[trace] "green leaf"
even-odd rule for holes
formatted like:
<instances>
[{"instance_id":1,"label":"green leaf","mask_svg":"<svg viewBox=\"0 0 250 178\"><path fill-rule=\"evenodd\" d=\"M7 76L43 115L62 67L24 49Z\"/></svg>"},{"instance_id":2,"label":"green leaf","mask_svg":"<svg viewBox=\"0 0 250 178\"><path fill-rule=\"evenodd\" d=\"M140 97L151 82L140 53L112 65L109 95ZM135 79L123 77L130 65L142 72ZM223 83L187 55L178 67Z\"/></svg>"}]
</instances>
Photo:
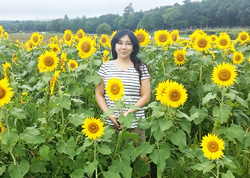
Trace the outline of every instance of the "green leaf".
<instances>
[{"instance_id":1,"label":"green leaf","mask_svg":"<svg viewBox=\"0 0 250 178\"><path fill-rule=\"evenodd\" d=\"M180 150L183 150L186 146L186 135L183 131L179 129L176 133L172 132L169 134L169 138L172 143L178 146Z\"/></svg>"},{"instance_id":2,"label":"green leaf","mask_svg":"<svg viewBox=\"0 0 250 178\"><path fill-rule=\"evenodd\" d=\"M220 118L219 119L221 123L227 122L228 119L230 114L230 110L228 106L226 105L224 105L221 107L214 106L212 112L214 117Z\"/></svg>"},{"instance_id":3,"label":"green leaf","mask_svg":"<svg viewBox=\"0 0 250 178\"><path fill-rule=\"evenodd\" d=\"M131 178L132 168L130 167L130 163L123 159L119 160L116 160L112 161L112 165L109 167L109 171L112 172L120 173L124 176L123 177L127 178Z\"/></svg>"},{"instance_id":4,"label":"green leaf","mask_svg":"<svg viewBox=\"0 0 250 178\"><path fill-rule=\"evenodd\" d=\"M20 138L27 143L33 143L31 144L41 143L45 142L45 140L43 136L41 136L40 131L33 127L27 127L23 133L21 135L20 133Z\"/></svg>"},{"instance_id":5,"label":"green leaf","mask_svg":"<svg viewBox=\"0 0 250 178\"><path fill-rule=\"evenodd\" d=\"M240 141L242 144L243 142L243 141L246 135L244 131L243 132L243 128L239 125L231 124L229 128L228 128L226 133L225 134L227 138L231 140L236 139Z\"/></svg>"},{"instance_id":6,"label":"green leaf","mask_svg":"<svg viewBox=\"0 0 250 178\"><path fill-rule=\"evenodd\" d=\"M151 154L154 150L156 146L154 145L156 144L150 145L150 143L148 142L143 142L140 147L141 148L140 153L140 157L144 158L147 154Z\"/></svg>"},{"instance_id":7,"label":"green leaf","mask_svg":"<svg viewBox=\"0 0 250 178\"><path fill-rule=\"evenodd\" d=\"M25 111L21 110L23 109L13 108L14 109L9 111L10 115L14 117L16 119L25 119L26 118L26 114Z\"/></svg>"},{"instance_id":8,"label":"green leaf","mask_svg":"<svg viewBox=\"0 0 250 178\"><path fill-rule=\"evenodd\" d=\"M164 131L170 128L173 124L171 120L168 120L166 121L162 118L158 118L160 119L154 119L152 123L151 130L153 134L153 135L158 142L164 135Z\"/></svg>"},{"instance_id":9,"label":"green leaf","mask_svg":"<svg viewBox=\"0 0 250 178\"><path fill-rule=\"evenodd\" d=\"M129 114L125 117L124 115L119 115L118 119L121 124L124 128L130 128L133 123L134 123L135 117L134 113L127 113Z\"/></svg>"},{"instance_id":10,"label":"green leaf","mask_svg":"<svg viewBox=\"0 0 250 178\"><path fill-rule=\"evenodd\" d=\"M9 149L7 150L12 150L12 149L16 144L18 139L18 135L14 133L8 132L2 132L1 135L1 143L7 147Z\"/></svg>"},{"instance_id":11,"label":"green leaf","mask_svg":"<svg viewBox=\"0 0 250 178\"><path fill-rule=\"evenodd\" d=\"M224 173L221 174L221 177L224 178L235 178L235 177L231 171L229 169L226 174Z\"/></svg>"},{"instance_id":12,"label":"green leaf","mask_svg":"<svg viewBox=\"0 0 250 178\"><path fill-rule=\"evenodd\" d=\"M72 157L72 160L75 155L76 143L73 137L71 137L71 138L67 140L66 145L66 152L70 157L71 159Z\"/></svg>"},{"instance_id":13,"label":"green leaf","mask_svg":"<svg viewBox=\"0 0 250 178\"><path fill-rule=\"evenodd\" d=\"M241 104L243 107L248 108L248 102L244 100L238 96L235 96L236 101L240 102L238 103Z\"/></svg>"},{"instance_id":14,"label":"green leaf","mask_svg":"<svg viewBox=\"0 0 250 178\"><path fill-rule=\"evenodd\" d=\"M76 126L82 125L84 120L85 120L86 117L82 114L81 115L77 114L70 114L68 117L68 118L70 122L71 123L75 125Z\"/></svg>"},{"instance_id":15,"label":"green leaf","mask_svg":"<svg viewBox=\"0 0 250 178\"><path fill-rule=\"evenodd\" d=\"M121 178L119 174L120 173L118 173L114 171L115 172L109 171L107 172L103 172L103 174L104 178Z\"/></svg>"},{"instance_id":16,"label":"green leaf","mask_svg":"<svg viewBox=\"0 0 250 178\"><path fill-rule=\"evenodd\" d=\"M84 92L84 88L80 86L79 86L76 84L69 84L68 89L68 93L72 96L79 96L83 94Z\"/></svg>"},{"instance_id":17,"label":"green leaf","mask_svg":"<svg viewBox=\"0 0 250 178\"><path fill-rule=\"evenodd\" d=\"M189 80L189 81L193 81L197 80L197 79L199 75L200 74L196 71L191 70L188 72L188 76L187 76Z\"/></svg>"},{"instance_id":18,"label":"green leaf","mask_svg":"<svg viewBox=\"0 0 250 178\"><path fill-rule=\"evenodd\" d=\"M189 118L193 118L191 119L195 121L193 122L197 125L201 123L207 116L208 115L208 111L206 107L202 107L201 109L196 108L197 115L193 115ZM192 108L193 110L193 107ZM195 116L197 117L194 117Z\"/></svg>"},{"instance_id":19,"label":"green leaf","mask_svg":"<svg viewBox=\"0 0 250 178\"><path fill-rule=\"evenodd\" d=\"M62 102L60 102L60 106L68 110L70 110L71 104L70 96L64 95L63 96Z\"/></svg>"},{"instance_id":20,"label":"green leaf","mask_svg":"<svg viewBox=\"0 0 250 178\"><path fill-rule=\"evenodd\" d=\"M223 160L223 162L226 166L227 167L230 169L237 169L237 168L233 161L230 159L226 157L224 157Z\"/></svg>"},{"instance_id":21,"label":"green leaf","mask_svg":"<svg viewBox=\"0 0 250 178\"><path fill-rule=\"evenodd\" d=\"M182 112L178 110L177 111L176 116L179 118L187 118L185 119L190 120L190 118L187 114Z\"/></svg>"},{"instance_id":22,"label":"green leaf","mask_svg":"<svg viewBox=\"0 0 250 178\"><path fill-rule=\"evenodd\" d=\"M206 96L202 98L202 105L204 105L211 100L215 98L216 98L217 94L215 93L216 94L212 94L212 92L209 92Z\"/></svg>"},{"instance_id":23,"label":"green leaf","mask_svg":"<svg viewBox=\"0 0 250 178\"><path fill-rule=\"evenodd\" d=\"M29 171L29 166L30 168L29 162L26 160L22 160L18 166L17 164L17 166L13 164L8 167L8 172L11 178L23 178L25 174Z\"/></svg>"},{"instance_id":24,"label":"green leaf","mask_svg":"<svg viewBox=\"0 0 250 178\"><path fill-rule=\"evenodd\" d=\"M85 171L88 175L92 175L96 169L98 164L98 161L96 160L92 161L94 162L90 162L88 161L85 166Z\"/></svg>"},{"instance_id":25,"label":"green leaf","mask_svg":"<svg viewBox=\"0 0 250 178\"><path fill-rule=\"evenodd\" d=\"M108 116L113 114L114 113L114 109L110 108L108 108L108 110L100 117L103 119L109 118L108 117Z\"/></svg>"},{"instance_id":26,"label":"green leaf","mask_svg":"<svg viewBox=\"0 0 250 178\"><path fill-rule=\"evenodd\" d=\"M105 144L101 146L99 150L100 153L104 155L108 155L112 153L112 152L109 146Z\"/></svg>"},{"instance_id":27,"label":"green leaf","mask_svg":"<svg viewBox=\"0 0 250 178\"><path fill-rule=\"evenodd\" d=\"M215 166L212 161L209 161L205 162L201 164L197 164L193 166L191 167L196 170L203 171L203 174L207 172L210 172Z\"/></svg>"},{"instance_id":28,"label":"green leaf","mask_svg":"<svg viewBox=\"0 0 250 178\"><path fill-rule=\"evenodd\" d=\"M138 176L142 177L147 175L147 174L150 169L149 165L147 165L144 161L140 159L141 160L137 160L135 163L134 167L134 171Z\"/></svg>"},{"instance_id":29,"label":"green leaf","mask_svg":"<svg viewBox=\"0 0 250 178\"><path fill-rule=\"evenodd\" d=\"M26 156L26 149L24 145L18 144L13 148L13 154L21 156Z\"/></svg>"},{"instance_id":30,"label":"green leaf","mask_svg":"<svg viewBox=\"0 0 250 178\"><path fill-rule=\"evenodd\" d=\"M150 157L155 164L156 164L158 168L162 171L165 169L166 163L166 158L167 160L170 156L170 150L168 145L166 144L168 143L164 143L164 144L160 146L160 149L155 149L153 153L149 155L151 156Z\"/></svg>"},{"instance_id":31,"label":"green leaf","mask_svg":"<svg viewBox=\"0 0 250 178\"><path fill-rule=\"evenodd\" d=\"M86 75L86 82L89 83L93 83L94 85L98 85L101 81L101 76L99 74L95 73L94 74L93 76L89 75Z\"/></svg>"},{"instance_id":32,"label":"green leaf","mask_svg":"<svg viewBox=\"0 0 250 178\"><path fill-rule=\"evenodd\" d=\"M70 175L71 178L82 178L84 174L84 169L75 169Z\"/></svg>"},{"instance_id":33,"label":"green leaf","mask_svg":"<svg viewBox=\"0 0 250 178\"><path fill-rule=\"evenodd\" d=\"M0 175L1 175L5 172L6 168L6 165L4 165L0 167Z\"/></svg>"},{"instance_id":34,"label":"green leaf","mask_svg":"<svg viewBox=\"0 0 250 178\"><path fill-rule=\"evenodd\" d=\"M49 147L45 145L43 145L43 146L39 148L39 152L42 159L46 158L48 155L49 151Z\"/></svg>"},{"instance_id":35,"label":"green leaf","mask_svg":"<svg viewBox=\"0 0 250 178\"><path fill-rule=\"evenodd\" d=\"M40 160L33 158L31 161L30 171L33 173L40 173L38 172L42 173L45 173L46 171L45 165Z\"/></svg>"},{"instance_id":36,"label":"green leaf","mask_svg":"<svg viewBox=\"0 0 250 178\"><path fill-rule=\"evenodd\" d=\"M140 117L139 119L138 117L138 127L145 130L149 128L150 128L151 124L150 121L149 123L147 119L144 119Z\"/></svg>"}]
</instances>

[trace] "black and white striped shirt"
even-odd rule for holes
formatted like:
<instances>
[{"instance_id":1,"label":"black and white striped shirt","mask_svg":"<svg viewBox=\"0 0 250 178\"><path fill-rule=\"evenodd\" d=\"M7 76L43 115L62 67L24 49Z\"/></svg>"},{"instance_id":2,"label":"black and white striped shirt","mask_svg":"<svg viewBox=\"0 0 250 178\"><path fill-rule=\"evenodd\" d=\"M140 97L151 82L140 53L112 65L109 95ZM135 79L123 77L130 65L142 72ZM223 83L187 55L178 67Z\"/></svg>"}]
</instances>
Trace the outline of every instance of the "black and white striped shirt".
<instances>
[{"instance_id":1,"label":"black and white striped shirt","mask_svg":"<svg viewBox=\"0 0 250 178\"><path fill-rule=\"evenodd\" d=\"M130 99L124 101L124 104L127 105L131 103L131 104L135 104L140 98L141 97L140 92L140 83L139 74L134 67L134 63L126 70L119 70L116 65L114 61L115 60L111 60L102 64L98 72L99 75L104 78L104 83L106 88L107 84L107 83L110 78L113 79L113 77L117 77L115 78L117 79L121 78L124 85L124 95L126 95L121 97L125 98L129 98ZM144 110L141 109L135 112L135 122L131 125L131 129L137 127L138 122L138 118L145 118L145 115ZM141 80L145 79L150 78L146 65L142 65L141 68L142 73ZM114 102L109 100L109 96L107 95L106 94L106 90L105 89L104 97L108 107L114 108ZM115 125L107 118L105 120L111 125ZM119 116L119 111L115 110L114 114Z\"/></svg>"}]
</instances>

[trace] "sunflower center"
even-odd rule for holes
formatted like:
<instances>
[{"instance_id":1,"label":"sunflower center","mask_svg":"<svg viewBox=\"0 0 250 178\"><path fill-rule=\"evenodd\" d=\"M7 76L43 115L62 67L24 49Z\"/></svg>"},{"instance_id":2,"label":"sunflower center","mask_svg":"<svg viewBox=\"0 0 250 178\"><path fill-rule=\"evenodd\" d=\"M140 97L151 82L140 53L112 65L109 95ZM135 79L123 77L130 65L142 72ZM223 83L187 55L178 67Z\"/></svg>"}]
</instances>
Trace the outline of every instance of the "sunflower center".
<instances>
[{"instance_id":1,"label":"sunflower center","mask_svg":"<svg viewBox=\"0 0 250 178\"><path fill-rule=\"evenodd\" d=\"M0 127L0 135L2 132L3 131L1 125Z\"/></svg>"},{"instance_id":2,"label":"sunflower center","mask_svg":"<svg viewBox=\"0 0 250 178\"><path fill-rule=\"evenodd\" d=\"M89 124L88 128L89 132L93 133L97 133L99 129L98 125L96 123L92 123L90 124Z\"/></svg>"},{"instance_id":3,"label":"sunflower center","mask_svg":"<svg viewBox=\"0 0 250 178\"><path fill-rule=\"evenodd\" d=\"M144 41L145 39L145 35L142 33L138 33L137 36L136 36L139 42L140 43Z\"/></svg>"},{"instance_id":4,"label":"sunflower center","mask_svg":"<svg viewBox=\"0 0 250 178\"><path fill-rule=\"evenodd\" d=\"M230 71L226 69L221 69L223 70L220 70L218 74L218 78L222 81L228 81L226 80L230 79L231 75Z\"/></svg>"},{"instance_id":5,"label":"sunflower center","mask_svg":"<svg viewBox=\"0 0 250 178\"><path fill-rule=\"evenodd\" d=\"M241 59L241 58L238 54L235 58L236 61L240 61Z\"/></svg>"},{"instance_id":6,"label":"sunflower center","mask_svg":"<svg viewBox=\"0 0 250 178\"><path fill-rule=\"evenodd\" d=\"M221 41L220 39L220 45L225 46L229 43L228 42L226 39L222 39Z\"/></svg>"},{"instance_id":7,"label":"sunflower center","mask_svg":"<svg viewBox=\"0 0 250 178\"><path fill-rule=\"evenodd\" d=\"M177 56L177 60L181 62L182 61L184 60L184 55L182 54L178 54Z\"/></svg>"},{"instance_id":8,"label":"sunflower center","mask_svg":"<svg viewBox=\"0 0 250 178\"><path fill-rule=\"evenodd\" d=\"M120 89L119 85L117 83L113 83L111 86L111 92L113 95L117 95L119 93Z\"/></svg>"},{"instance_id":9,"label":"sunflower center","mask_svg":"<svg viewBox=\"0 0 250 178\"><path fill-rule=\"evenodd\" d=\"M177 40L177 35L175 34L170 35L172 36L172 40L175 41Z\"/></svg>"},{"instance_id":10,"label":"sunflower center","mask_svg":"<svg viewBox=\"0 0 250 178\"><path fill-rule=\"evenodd\" d=\"M91 47L90 43L88 41L84 41L81 46L82 51L84 51L86 53L90 51Z\"/></svg>"},{"instance_id":11,"label":"sunflower center","mask_svg":"<svg viewBox=\"0 0 250 178\"><path fill-rule=\"evenodd\" d=\"M165 34L161 34L159 37L159 41L162 42L168 41L167 40L167 35Z\"/></svg>"},{"instance_id":12,"label":"sunflower center","mask_svg":"<svg viewBox=\"0 0 250 178\"><path fill-rule=\"evenodd\" d=\"M33 46L31 42L29 44L30 49L31 48L33 48Z\"/></svg>"},{"instance_id":13,"label":"sunflower center","mask_svg":"<svg viewBox=\"0 0 250 178\"><path fill-rule=\"evenodd\" d=\"M207 45L207 41L204 39L202 39L198 41L198 46L201 48L205 48Z\"/></svg>"},{"instance_id":14,"label":"sunflower center","mask_svg":"<svg viewBox=\"0 0 250 178\"><path fill-rule=\"evenodd\" d=\"M218 146L217 142L213 141L210 141L207 146L208 150L211 152L217 152L219 150L219 146Z\"/></svg>"},{"instance_id":15,"label":"sunflower center","mask_svg":"<svg viewBox=\"0 0 250 178\"><path fill-rule=\"evenodd\" d=\"M38 42L38 36L34 36L33 39L33 40L35 43Z\"/></svg>"},{"instance_id":16,"label":"sunflower center","mask_svg":"<svg viewBox=\"0 0 250 178\"><path fill-rule=\"evenodd\" d=\"M6 94L6 92L0 85L0 99L4 98Z\"/></svg>"},{"instance_id":17,"label":"sunflower center","mask_svg":"<svg viewBox=\"0 0 250 178\"><path fill-rule=\"evenodd\" d=\"M53 48L53 51L56 52L58 51L57 48Z\"/></svg>"},{"instance_id":18,"label":"sunflower center","mask_svg":"<svg viewBox=\"0 0 250 178\"><path fill-rule=\"evenodd\" d=\"M73 63L71 63L70 66L71 68L75 68L75 64Z\"/></svg>"},{"instance_id":19,"label":"sunflower center","mask_svg":"<svg viewBox=\"0 0 250 178\"><path fill-rule=\"evenodd\" d=\"M47 66L52 66L54 63L54 59L50 56L46 57L44 60L44 64Z\"/></svg>"},{"instance_id":20,"label":"sunflower center","mask_svg":"<svg viewBox=\"0 0 250 178\"><path fill-rule=\"evenodd\" d=\"M70 41L71 39L71 35L70 34L66 34L65 37L66 41Z\"/></svg>"},{"instance_id":21,"label":"sunflower center","mask_svg":"<svg viewBox=\"0 0 250 178\"><path fill-rule=\"evenodd\" d=\"M105 37L100 40L104 43L108 42L107 41L107 39Z\"/></svg>"},{"instance_id":22,"label":"sunflower center","mask_svg":"<svg viewBox=\"0 0 250 178\"><path fill-rule=\"evenodd\" d=\"M240 38L243 42L244 41L247 39L247 35L243 34L243 36L242 34Z\"/></svg>"},{"instance_id":23,"label":"sunflower center","mask_svg":"<svg viewBox=\"0 0 250 178\"><path fill-rule=\"evenodd\" d=\"M78 33L78 38L82 38L83 37L83 33Z\"/></svg>"},{"instance_id":24,"label":"sunflower center","mask_svg":"<svg viewBox=\"0 0 250 178\"><path fill-rule=\"evenodd\" d=\"M181 93L177 90L173 89L175 90L170 91L170 92L169 96L172 101L178 101L180 99L181 95Z\"/></svg>"},{"instance_id":25,"label":"sunflower center","mask_svg":"<svg viewBox=\"0 0 250 178\"><path fill-rule=\"evenodd\" d=\"M212 37L211 40L214 41L216 40L216 37Z\"/></svg>"}]
</instances>

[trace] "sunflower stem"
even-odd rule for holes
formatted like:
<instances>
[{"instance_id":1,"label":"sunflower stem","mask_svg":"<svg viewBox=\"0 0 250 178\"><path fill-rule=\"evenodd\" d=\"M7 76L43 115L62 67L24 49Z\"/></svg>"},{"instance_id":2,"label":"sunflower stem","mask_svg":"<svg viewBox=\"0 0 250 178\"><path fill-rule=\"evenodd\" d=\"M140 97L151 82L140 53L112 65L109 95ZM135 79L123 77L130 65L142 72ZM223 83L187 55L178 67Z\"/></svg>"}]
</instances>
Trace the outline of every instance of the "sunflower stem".
<instances>
[{"instance_id":1,"label":"sunflower stem","mask_svg":"<svg viewBox=\"0 0 250 178\"><path fill-rule=\"evenodd\" d=\"M97 144L96 139L94 142L94 160L96 160L96 154L97 148L96 150ZM95 177L98 178L97 166L95 172Z\"/></svg>"},{"instance_id":2,"label":"sunflower stem","mask_svg":"<svg viewBox=\"0 0 250 178\"><path fill-rule=\"evenodd\" d=\"M12 152L12 151L11 149L10 153L14 162L14 165L16 165L16 159Z\"/></svg>"},{"instance_id":3,"label":"sunflower stem","mask_svg":"<svg viewBox=\"0 0 250 178\"><path fill-rule=\"evenodd\" d=\"M64 129L64 125L65 125L64 121L64 117L63 108L64 107L60 106L61 117L62 121L61 126L61 137L63 140ZM59 89L60 101L63 102L63 98L61 89L60 84L59 82Z\"/></svg>"},{"instance_id":4,"label":"sunflower stem","mask_svg":"<svg viewBox=\"0 0 250 178\"><path fill-rule=\"evenodd\" d=\"M8 113L5 118L6 129L8 133L9 132L9 128L8 119Z\"/></svg>"},{"instance_id":5,"label":"sunflower stem","mask_svg":"<svg viewBox=\"0 0 250 178\"><path fill-rule=\"evenodd\" d=\"M217 174L216 178L219 178L219 164L216 160L217 170Z\"/></svg>"}]
</instances>

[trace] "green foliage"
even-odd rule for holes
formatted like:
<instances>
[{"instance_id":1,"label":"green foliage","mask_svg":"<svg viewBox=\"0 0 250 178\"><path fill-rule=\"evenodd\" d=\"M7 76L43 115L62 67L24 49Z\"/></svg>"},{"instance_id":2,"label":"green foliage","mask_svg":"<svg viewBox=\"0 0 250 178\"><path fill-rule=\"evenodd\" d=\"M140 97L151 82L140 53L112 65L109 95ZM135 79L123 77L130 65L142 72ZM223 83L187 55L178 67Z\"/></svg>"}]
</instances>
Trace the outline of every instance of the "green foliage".
<instances>
[{"instance_id":1,"label":"green foliage","mask_svg":"<svg viewBox=\"0 0 250 178\"><path fill-rule=\"evenodd\" d=\"M106 34L111 35L112 31L111 30L111 26L110 25L106 23L103 23L99 25L96 30L97 35Z\"/></svg>"}]
</instances>

